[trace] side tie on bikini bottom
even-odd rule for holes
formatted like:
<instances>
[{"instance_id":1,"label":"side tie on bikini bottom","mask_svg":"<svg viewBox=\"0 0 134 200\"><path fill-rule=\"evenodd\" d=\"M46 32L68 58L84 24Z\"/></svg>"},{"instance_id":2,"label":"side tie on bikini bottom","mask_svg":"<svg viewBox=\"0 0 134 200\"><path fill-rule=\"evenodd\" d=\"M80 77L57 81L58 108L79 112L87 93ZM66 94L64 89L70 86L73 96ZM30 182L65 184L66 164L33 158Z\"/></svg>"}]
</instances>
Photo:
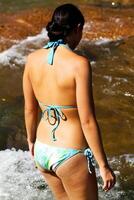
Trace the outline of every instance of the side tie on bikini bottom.
<instances>
[{"instance_id":1,"label":"side tie on bikini bottom","mask_svg":"<svg viewBox=\"0 0 134 200\"><path fill-rule=\"evenodd\" d=\"M88 169L90 174L92 174L92 167L96 165L95 164L93 158L93 154L90 148L88 148L84 150L84 155L86 156L88 163Z\"/></svg>"}]
</instances>

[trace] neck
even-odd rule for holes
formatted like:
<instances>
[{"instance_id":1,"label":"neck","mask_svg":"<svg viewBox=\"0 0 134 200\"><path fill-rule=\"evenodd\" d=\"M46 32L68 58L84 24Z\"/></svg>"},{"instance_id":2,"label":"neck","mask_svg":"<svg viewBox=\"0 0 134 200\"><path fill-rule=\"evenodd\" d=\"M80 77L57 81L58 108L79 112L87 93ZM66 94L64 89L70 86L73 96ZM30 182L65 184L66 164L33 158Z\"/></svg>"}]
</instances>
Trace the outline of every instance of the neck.
<instances>
[{"instance_id":1,"label":"neck","mask_svg":"<svg viewBox=\"0 0 134 200\"><path fill-rule=\"evenodd\" d=\"M70 49L74 50L76 47L77 46L76 41L68 38L66 40L65 38L65 43L67 43Z\"/></svg>"},{"instance_id":2,"label":"neck","mask_svg":"<svg viewBox=\"0 0 134 200\"><path fill-rule=\"evenodd\" d=\"M51 45L49 46L54 46L52 45L56 46L54 45L59 46L61 44L67 46L69 49L74 50L76 46L75 42L73 40L69 40L63 39L65 40L61 39L59 39L55 41L50 41L48 42L48 46Z\"/></svg>"}]
</instances>

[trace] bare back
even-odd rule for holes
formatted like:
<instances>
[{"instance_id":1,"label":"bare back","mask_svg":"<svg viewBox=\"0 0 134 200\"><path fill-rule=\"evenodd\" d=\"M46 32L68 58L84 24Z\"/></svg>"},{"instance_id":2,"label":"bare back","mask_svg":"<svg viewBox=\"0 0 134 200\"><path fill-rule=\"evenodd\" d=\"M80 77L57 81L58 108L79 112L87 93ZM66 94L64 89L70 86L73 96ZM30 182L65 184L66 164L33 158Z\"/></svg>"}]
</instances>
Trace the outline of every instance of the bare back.
<instances>
[{"instance_id":1,"label":"bare back","mask_svg":"<svg viewBox=\"0 0 134 200\"><path fill-rule=\"evenodd\" d=\"M29 61L30 69L29 73L30 75L30 80L36 97L38 101L42 102L46 105L72 105L76 106L76 94L75 71L75 66L79 60L82 58L69 49L68 49L63 46L59 46L55 52L53 65L50 65L47 63L48 53L51 49L41 49L36 51L30 55L30 63ZM51 140L50 133L53 127L53 126L49 124L47 120L41 119L37 131L37 138L41 141L48 144L52 144L54 146L58 146L76 148L80 149L87 146L87 144L82 131L81 125L77 108L70 108L66 109L62 109L62 110L66 117L66 120L61 120L60 124L57 129L56 132L57 141L54 142ZM42 111L44 109L41 105ZM52 121L53 124L53 118Z\"/></svg>"}]
</instances>

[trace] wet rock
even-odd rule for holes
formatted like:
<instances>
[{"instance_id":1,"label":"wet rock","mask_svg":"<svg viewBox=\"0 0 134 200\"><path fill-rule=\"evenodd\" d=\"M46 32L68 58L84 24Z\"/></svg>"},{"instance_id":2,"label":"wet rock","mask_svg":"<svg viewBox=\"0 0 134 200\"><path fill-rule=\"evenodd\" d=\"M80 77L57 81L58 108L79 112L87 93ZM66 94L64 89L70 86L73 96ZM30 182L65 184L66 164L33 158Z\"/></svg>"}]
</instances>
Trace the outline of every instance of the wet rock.
<instances>
[{"instance_id":1,"label":"wet rock","mask_svg":"<svg viewBox=\"0 0 134 200\"><path fill-rule=\"evenodd\" d=\"M33 9L25 11L22 11L13 15L9 14L7 14L7 16L3 14L0 14L0 51L2 51L10 47L14 42L15 44L15 40L20 40L25 38L28 36L35 35L39 33L49 20L51 14L50 10L46 9L41 9Z\"/></svg>"}]
</instances>

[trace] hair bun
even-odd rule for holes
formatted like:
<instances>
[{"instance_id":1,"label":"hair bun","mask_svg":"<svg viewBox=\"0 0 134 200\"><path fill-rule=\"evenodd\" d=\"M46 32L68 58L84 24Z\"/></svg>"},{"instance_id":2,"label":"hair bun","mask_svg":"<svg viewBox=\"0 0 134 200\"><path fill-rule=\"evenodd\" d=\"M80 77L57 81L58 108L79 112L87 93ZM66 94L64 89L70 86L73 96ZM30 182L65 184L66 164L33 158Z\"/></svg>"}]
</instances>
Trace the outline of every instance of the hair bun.
<instances>
[{"instance_id":1,"label":"hair bun","mask_svg":"<svg viewBox=\"0 0 134 200\"><path fill-rule=\"evenodd\" d=\"M55 21L51 21L47 24L46 29L48 32L48 36L51 37L51 36L56 37L54 36L58 37L58 36L60 37L56 39L58 39L62 37L62 38L66 36L71 29L72 28L68 25L61 25Z\"/></svg>"},{"instance_id":2,"label":"hair bun","mask_svg":"<svg viewBox=\"0 0 134 200\"><path fill-rule=\"evenodd\" d=\"M46 27L46 29L48 32L55 31L61 31L61 26L60 28L59 24L54 21L51 21L51 23L50 21Z\"/></svg>"},{"instance_id":3,"label":"hair bun","mask_svg":"<svg viewBox=\"0 0 134 200\"><path fill-rule=\"evenodd\" d=\"M84 22L84 18L79 9L75 6L71 4L65 4L56 8L53 14L51 21L47 23L46 29L48 33L48 37L50 38L50 41L59 40L57 39L62 39L64 40L67 35L74 29L76 25L80 23L83 27Z\"/></svg>"}]
</instances>

